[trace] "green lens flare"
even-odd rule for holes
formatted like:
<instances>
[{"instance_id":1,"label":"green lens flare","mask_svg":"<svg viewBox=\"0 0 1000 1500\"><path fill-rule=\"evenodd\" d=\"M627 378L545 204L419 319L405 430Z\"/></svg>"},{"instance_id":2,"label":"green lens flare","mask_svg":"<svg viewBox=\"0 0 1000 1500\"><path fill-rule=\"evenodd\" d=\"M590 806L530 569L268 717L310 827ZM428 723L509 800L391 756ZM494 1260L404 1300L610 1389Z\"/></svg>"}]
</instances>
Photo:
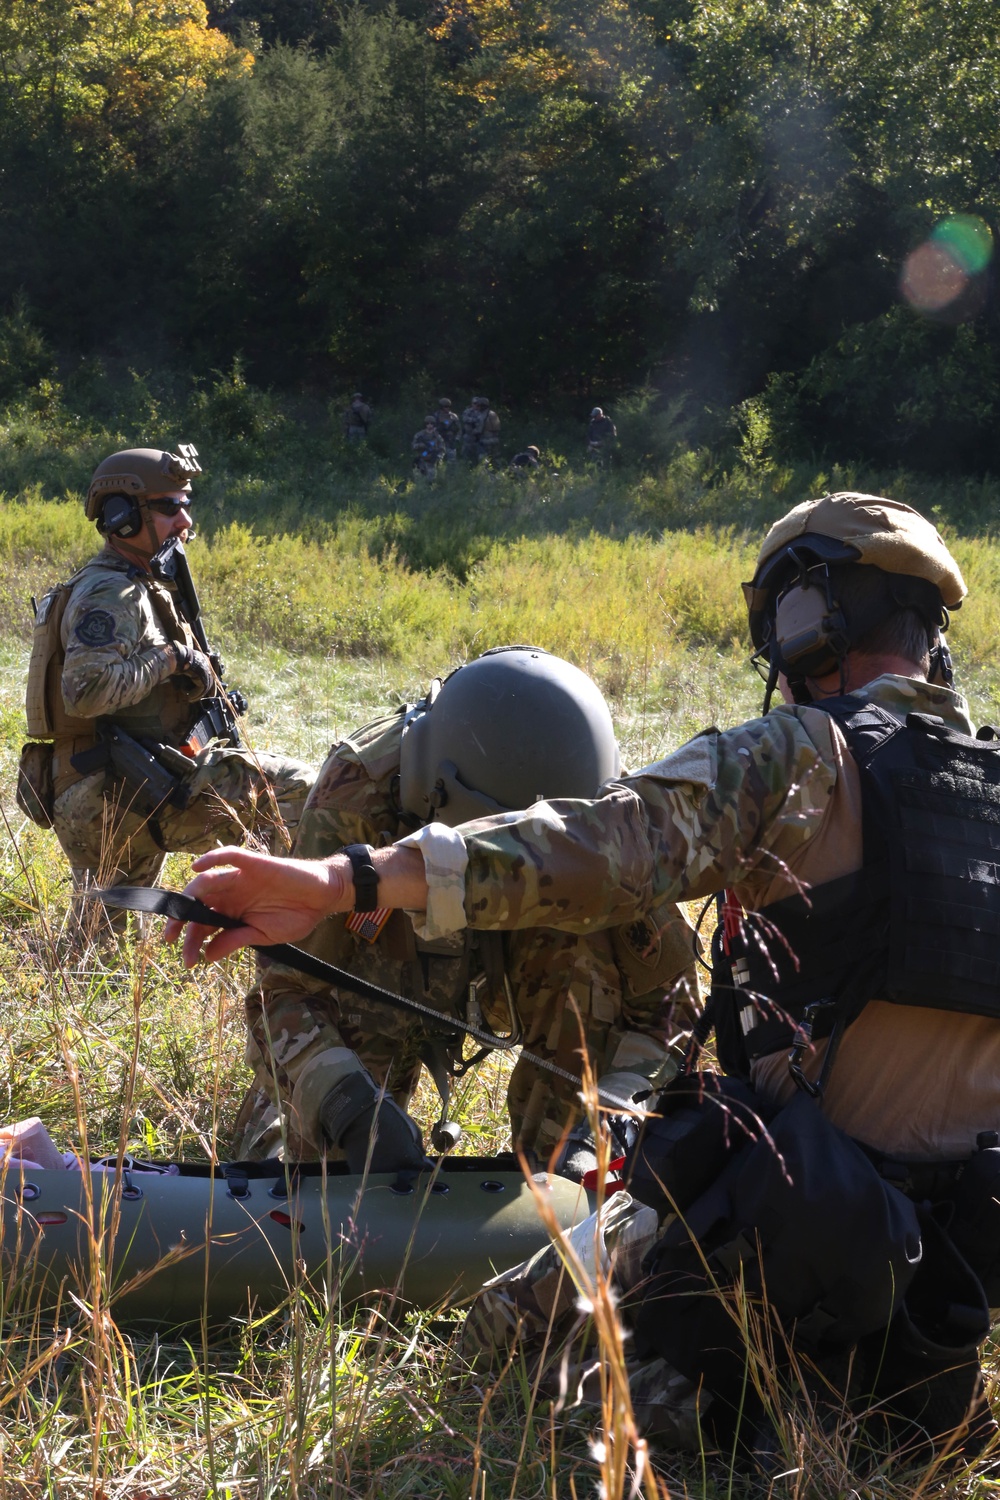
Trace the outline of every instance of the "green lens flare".
<instances>
[{"instance_id":1,"label":"green lens flare","mask_svg":"<svg viewBox=\"0 0 1000 1500\"><path fill-rule=\"evenodd\" d=\"M954 215L940 221L932 232L931 240L944 249L967 275L975 275L983 271L993 257L993 238L990 228L980 217L972 215Z\"/></svg>"}]
</instances>

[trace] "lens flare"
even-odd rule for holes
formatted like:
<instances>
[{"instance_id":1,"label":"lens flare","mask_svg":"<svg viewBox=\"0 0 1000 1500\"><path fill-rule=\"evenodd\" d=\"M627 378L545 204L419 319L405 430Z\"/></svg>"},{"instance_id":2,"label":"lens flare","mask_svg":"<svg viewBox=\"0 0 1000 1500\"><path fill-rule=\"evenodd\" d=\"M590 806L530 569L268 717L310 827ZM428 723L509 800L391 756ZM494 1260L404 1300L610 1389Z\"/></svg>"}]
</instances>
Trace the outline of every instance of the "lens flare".
<instances>
[{"instance_id":1,"label":"lens flare","mask_svg":"<svg viewBox=\"0 0 1000 1500\"><path fill-rule=\"evenodd\" d=\"M973 215L953 215L940 221L927 239L906 257L900 277L900 292L912 308L923 313L939 313L952 306L987 268L993 256L993 238L991 230L981 218Z\"/></svg>"},{"instance_id":2,"label":"lens flare","mask_svg":"<svg viewBox=\"0 0 1000 1500\"><path fill-rule=\"evenodd\" d=\"M981 218L971 215L955 215L940 222L932 232L931 242L943 248L968 276L978 274L988 266L993 254L993 238L989 227Z\"/></svg>"}]
</instances>

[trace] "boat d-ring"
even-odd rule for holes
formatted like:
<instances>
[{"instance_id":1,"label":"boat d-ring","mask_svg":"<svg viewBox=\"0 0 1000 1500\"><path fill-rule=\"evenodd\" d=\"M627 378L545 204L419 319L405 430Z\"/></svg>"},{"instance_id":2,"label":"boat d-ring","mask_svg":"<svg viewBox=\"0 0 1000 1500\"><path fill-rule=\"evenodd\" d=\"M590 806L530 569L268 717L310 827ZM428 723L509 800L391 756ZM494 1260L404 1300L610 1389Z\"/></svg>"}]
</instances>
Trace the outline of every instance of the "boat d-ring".
<instances>
[{"instance_id":1,"label":"boat d-ring","mask_svg":"<svg viewBox=\"0 0 1000 1500\"><path fill-rule=\"evenodd\" d=\"M144 1198L144 1193L142 1189L133 1182L130 1171L126 1169L122 1173L123 1183L121 1196L124 1201L137 1201Z\"/></svg>"}]
</instances>

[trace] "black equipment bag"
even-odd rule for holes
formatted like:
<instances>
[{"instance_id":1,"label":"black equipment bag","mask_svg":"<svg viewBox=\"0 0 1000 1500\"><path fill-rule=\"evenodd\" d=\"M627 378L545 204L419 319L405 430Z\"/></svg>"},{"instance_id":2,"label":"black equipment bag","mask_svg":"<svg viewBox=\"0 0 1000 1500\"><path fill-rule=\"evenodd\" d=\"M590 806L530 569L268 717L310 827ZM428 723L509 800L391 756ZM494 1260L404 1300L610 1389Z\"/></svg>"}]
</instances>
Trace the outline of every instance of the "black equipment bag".
<instances>
[{"instance_id":1,"label":"black equipment bag","mask_svg":"<svg viewBox=\"0 0 1000 1500\"><path fill-rule=\"evenodd\" d=\"M742 1080L711 1073L678 1074L661 1093L652 1112L644 1118L637 1141L628 1154L624 1180L632 1197L655 1209L660 1218L670 1212L683 1213L712 1184L734 1152L766 1135L766 1123L776 1111Z\"/></svg>"},{"instance_id":2,"label":"black equipment bag","mask_svg":"<svg viewBox=\"0 0 1000 1500\"><path fill-rule=\"evenodd\" d=\"M745 1324L736 1300L718 1293L741 1286L760 1316L765 1340L777 1329L775 1350L780 1355L783 1337L818 1352L847 1348L890 1323L912 1281L923 1251L915 1206L880 1176L859 1146L827 1120L812 1097L800 1093L771 1120L768 1135L737 1151L715 1182L692 1203L688 1212L672 1221L643 1264L648 1277L631 1306L639 1356L657 1353L692 1381L702 1381L730 1418L754 1415L753 1382L748 1376Z\"/></svg>"},{"instance_id":3,"label":"black equipment bag","mask_svg":"<svg viewBox=\"0 0 1000 1500\"><path fill-rule=\"evenodd\" d=\"M979 1453L998 1430L985 1395L979 1350L990 1330L990 1312L982 1283L925 1203L917 1206L923 1245L922 1261L888 1329L877 1331L863 1340L856 1359L866 1379L868 1400L893 1416L896 1441L920 1457L925 1446L962 1454L967 1461Z\"/></svg>"}]
</instances>

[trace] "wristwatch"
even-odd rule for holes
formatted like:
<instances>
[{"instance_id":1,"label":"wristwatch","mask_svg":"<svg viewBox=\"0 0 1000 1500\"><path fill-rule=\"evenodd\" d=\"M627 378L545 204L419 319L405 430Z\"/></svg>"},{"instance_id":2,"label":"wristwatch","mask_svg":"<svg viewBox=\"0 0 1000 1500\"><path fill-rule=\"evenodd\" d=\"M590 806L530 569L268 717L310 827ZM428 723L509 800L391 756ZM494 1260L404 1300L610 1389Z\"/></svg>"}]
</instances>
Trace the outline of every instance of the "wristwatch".
<instances>
[{"instance_id":1,"label":"wristwatch","mask_svg":"<svg viewBox=\"0 0 1000 1500\"><path fill-rule=\"evenodd\" d=\"M377 896L379 877L372 860L373 852L372 846L365 844L353 844L344 847L342 851L351 862L355 895L354 911L359 912L374 912L378 906Z\"/></svg>"}]
</instances>

